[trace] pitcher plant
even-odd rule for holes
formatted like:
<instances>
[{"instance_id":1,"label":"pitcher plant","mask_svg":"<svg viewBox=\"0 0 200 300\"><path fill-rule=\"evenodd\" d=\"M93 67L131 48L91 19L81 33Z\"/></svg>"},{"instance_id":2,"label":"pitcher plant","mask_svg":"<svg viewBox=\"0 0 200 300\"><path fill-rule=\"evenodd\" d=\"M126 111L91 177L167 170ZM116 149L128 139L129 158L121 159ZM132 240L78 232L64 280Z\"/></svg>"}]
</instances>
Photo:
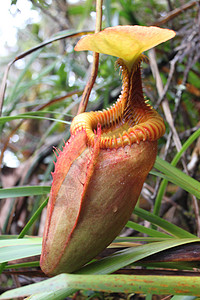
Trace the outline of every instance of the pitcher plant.
<instances>
[{"instance_id":1,"label":"pitcher plant","mask_svg":"<svg viewBox=\"0 0 200 300\"><path fill-rule=\"evenodd\" d=\"M141 62L147 60L143 52L175 36L174 31L156 27L134 26L115 26L84 37L76 44L75 51L89 50L118 57L117 64L122 74L122 91L116 103L106 110L81 113L74 118L71 124L71 136L57 156L48 206L45 226L40 264L43 271L50 276L65 272L72 272L77 270L96 256L110 244L123 228L128 220L136 204L144 182L155 161L157 153L157 141L165 132L165 126L162 118L145 99L143 93L141 75Z\"/></svg>"}]
</instances>

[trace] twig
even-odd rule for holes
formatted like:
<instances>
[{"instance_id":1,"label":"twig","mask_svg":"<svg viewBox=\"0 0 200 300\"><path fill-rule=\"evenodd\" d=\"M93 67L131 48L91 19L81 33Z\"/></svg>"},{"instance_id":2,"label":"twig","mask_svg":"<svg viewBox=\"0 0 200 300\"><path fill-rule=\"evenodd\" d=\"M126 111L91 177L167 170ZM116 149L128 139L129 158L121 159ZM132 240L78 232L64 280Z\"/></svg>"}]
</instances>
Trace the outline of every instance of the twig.
<instances>
[{"instance_id":1,"label":"twig","mask_svg":"<svg viewBox=\"0 0 200 300\"><path fill-rule=\"evenodd\" d=\"M58 24L60 29L62 30L67 27L65 26L67 25L62 24L61 19L60 21L60 17L58 17L52 14L49 9L46 9L41 5L35 1L31 0L32 4L32 5L37 7L45 14L55 22ZM59 10L62 11L64 10Z\"/></svg>"},{"instance_id":2,"label":"twig","mask_svg":"<svg viewBox=\"0 0 200 300\"><path fill-rule=\"evenodd\" d=\"M159 98L155 107L156 108L160 105L164 98L168 90L170 84L173 77L174 72L175 68L175 66L179 58L179 55L176 55L172 61L170 61L170 69L168 77L167 82L164 87L163 90L163 91L159 96Z\"/></svg>"},{"instance_id":3,"label":"twig","mask_svg":"<svg viewBox=\"0 0 200 300\"><path fill-rule=\"evenodd\" d=\"M178 152L179 151L182 147L179 137L175 128L172 116L170 109L169 104L166 98L162 101L162 106L165 116L166 119L171 129L173 134L173 139ZM164 91L163 84L161 79L156 61L155 54L155 50L153 49L152 48L149 52L150 64L154 77L156 81L156 84L159 96L161 97L162 96ZM184 167L185 169L186 165L184 162Z\"/></svg>"},{"instance_id":4,"label":"twig","mask_svg":"<svg viewBox=\"0 0 200 300\"><path fill-rule=\"evenodd\" d=\"M196 5L200 1L190 1L190 2L183 5L169 12L166 16L162 17L159 19L154 23L151 25L158 26L167 22L170 20L171 20L184 11L191 8Z\"/></svg>"},{"instance_id":5,"label":"twig","mask_svg":"<svg viewBox=\"0 0 200 300\"><path fill-rule=\"evenodd\" d=\"M80 104L78 110L77 114L79 114L83 112L85 112L88 102L90 94L97 76L98 71L99 57L99 53L94 52L93 55L93 61L91 73L90 77L85 87ZM101 30L102 20L102 6L103 0L96 0L96 22L95 33L99 32Z\"/></svg>"},{"instance_id":6,"label":"twig","mask_svg":"<svg viewBox=\"0 0 200 300\"><path fill-rule=\"evenodd\" d=\"M88 102L90 94L96 79L98 71L99 57L99 53L94 52L93 55L93 61L92 68L91 72L90 77L85 87L84 91L82 95L82 97L78 110L77 114L79 114L85 112Z\"/></svg>"},{"instance_id":7,"label":"twig","mask_svg":"<svg viewBox=\"0 0 200 300\"><path fill-rule=\"evenodd\" d=\"M187 78L188 78L188 74L193 64L193 58L192 60L193 52L191 52L189 56L188 61L186 67L184 71L183 78L181 84L177 90L175 98L175 108L173 113L174 117L175 118L176 118L180 104L182 94L185 89L186 88L181 88L186 86Z\"/></svg>"},{"instance_id":8,"label":"twig","mask_svg":"<svg viewBox=\"0 0 200 300\"><path fill-rule=\"evenodd\" d=\"M83 90L74 90L76 91L69 92L66 94L57 98L55 98L44 104L37 106L34 110L34 111L38 111L42 110L47 107L52 106L50 105L63 101L61 100L65 100L65 99L70 97L74 95L78 95L82 94Z\"/></svg>"}]
</instances>

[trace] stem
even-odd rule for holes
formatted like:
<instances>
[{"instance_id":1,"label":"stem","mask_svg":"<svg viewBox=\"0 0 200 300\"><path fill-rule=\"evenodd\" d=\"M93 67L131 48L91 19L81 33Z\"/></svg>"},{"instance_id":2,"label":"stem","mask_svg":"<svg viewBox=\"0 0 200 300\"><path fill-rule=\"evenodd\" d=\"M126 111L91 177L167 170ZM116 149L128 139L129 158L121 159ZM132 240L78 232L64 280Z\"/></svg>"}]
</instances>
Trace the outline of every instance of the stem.
<instances>
[{"instance_id":1,"label":"stem","mask_svg":"<svg viewBox=\"0 0 200 300\"><path fill-rule=\"evenodd\" d=\"M86 110L90 94L97 76L98 71L99 57L99 53L94 52L93 55L93 63L90 77L85 87L82 97L77 114L83 113ZM101 30L102 22L102 6L103 0L96 0L96 20L95 33L97 33Z\"/></svg>"}]
</instances>

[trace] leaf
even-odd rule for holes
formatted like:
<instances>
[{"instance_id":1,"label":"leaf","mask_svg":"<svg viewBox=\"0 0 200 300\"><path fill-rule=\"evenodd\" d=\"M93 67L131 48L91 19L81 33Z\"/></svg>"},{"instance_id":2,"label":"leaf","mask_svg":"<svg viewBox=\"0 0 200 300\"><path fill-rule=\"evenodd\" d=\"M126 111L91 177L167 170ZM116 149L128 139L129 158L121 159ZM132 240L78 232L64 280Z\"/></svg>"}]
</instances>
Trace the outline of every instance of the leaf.
<instances>
[{"instance_id":1,"label":"leaf","mask_svg":"<svg viewBox=\"0 0 200 300\"><path fill-rule=\"evenodd\" d=\"M170 164L163 160L157 156L156 161L154 165L154 167L158 169L159 171L163 172L167 179L167 180L172 182L190 193L194 195L198 198L200 198L200 184L198 181L187 175L178 169L174 167Z\"/></svg>"},{"instance_id":2,"label":"leaf","mask_svg":"<svg viewBox=\"0 0 200 300\"><path fill-rule=\"evenodd\" d=\"M192 242L200 242L200 239L196 238L194 239L167 239L166 241L158 242L147 244L133 248L131 248L115 252L113 255L104 258L98 261L89 264L82 268L75 273L82 274L106 274L111 273L119 269L137 261L153 254L159 253L161 251Z\"/></svg>"},{"instance_id":3,"label":"leaf","mask_svg":"<svg viewBox=\"0 0 200 300\"><path fill-rule=\"evenodd\" d=\"M25 236L32 225L38 218L42 211L45 206L47 205L48 201L49 198L47 198L38 208L32 216L28 222L24 227L20 233L18 237L20 239L25 237L23 236Z\"/></svg>"},{"instance_id":4,"label":"leaf","mask_svg":"<svg viewBox=\"0 0 200 300\"><path fill-rule=\"evenodd\" d=\"M131 221L128 221L126 225L126 227L128 227L140 232L148 235L155 238L157 237L158 238L172 238L172 236L169 236L169 235L162 232L160 232L151 228L148 228L146 227Z\"/></svg>"},{"instance_id":5,"label":"leaf","mask_svg":"<svg viewBox=\"0 0 200 300\"><path fill-rule=\"evenodd\" d=\"M103 275L81 275L63 274L58 276L59 277L54 280L59 284L65 285L68 288L82 289L106 292L111 293L115 292L134 293L139 293L170 294L174 294L191 295L200 296L200 277L198 276L191 277L187 276L158 276L138 275Z\"/></svg>"},{"instance_id":6,"label":"leaf","mask_svg":"<svg viewBox=\"0 0 200 300\"><path fill-rule=\"evenodd\" d=\"M22 239L14 238L12 238L12 235L10 239L0 239L0 252L2 247L3 248L9 246L14 246L31 245L41 245L42 241L42 238L40 237L26 237Z\"/></svg>"},{"instance_id":7,"label":"leaf","mask_svg":"<svg viewBox=\"0 0 200 300\"><path fill-rule=\"evenodd\" d=\"M1 240L10 239L17 239L18 237L18 235L0 235L0 242Z\"/></svg>"},{"instance_id":8,"label":"leaf","mask_svg":"<svg viewBox=\"0 0 200 300\"><path fill-rule=\"evenodd\" d=\"M122 243L122 246L124 242L127 243L134 243L134 245L136 241L141 242L154 242L165 241L169 239L170 237L173 238L173 237L167 235L165 236L169 236L167 238L155 237L136 237L132 236L126 237L118 237L111 243L109 247L112 247L113 244L118 243ZM126 247L127 249L127 246Z\"/></svg>"},{"instance_id":9,"label":"leaf","mask_svg":"<svg viewBox=\"0 0 200 300\"><path fill-rule=\"evenodd\" d=\"M173 224L151 213L147 211L137 207L135 207L134 212L136 215L158 226L167 232L171 234L175 237L180 238L195 238L196 236Z\"/></svg>"},{"instance_id":10,"label":"leaf","mask_svg":"<svg viewBox=\"0 0 200 300\"><path fill-rule=\"evenodd\" d=\"M31 268L38 267L40 266L40 262L36 260L36 261L22 263L16 264L6 265L5 268L6 270L10 269L25 268Z\"/></svg>"},{"instance_id":11,"label":"leaf","mask_svg":"<svg viewBox=\"0 0 200 300\"><path fill-rule=\"evenodd\" d=\"M175 156L171 163L171 165L175 167L176 165L180 159L182 155L188 148L200 135L200 129L199 129L191 135L183 145L181 149ZM153 209L154 214L158 215L160 209L161 203L162 200L168 183L168 180L165 178L162 182L158 191L157 196L155 201L154 210Z\"/></svg>"},{"instance_id":12,"label":"leaf","mask_svg":"<svg viewBox=\"0 0 200 300\"><path fill-rule=\"evenodd\" d=\"M50 190L50 186L24 186L20 187L16 187L3 189L0 189L0 199L9 198L23 197L26 196L39 195L48 194Z\"/></svg>"},{"instance_id":13,"label":"leaf","mask_svg":"<svg viewBox=\"0 0 200 300\"><path fill-rule=\"evenodd\" d=\"M34 243L36 244L26 245L8 246L0 248L0 263L2 263L14 260L32 256L39 255L41 254L41 247L42 247L41 243Z\"/></svg>"},{"instance_id":14,"label":"leaf","mask_svg":"<svg viewBox=\"0 0 200 300\"><path fill-rule=\"evenodd\" d=\"M86 275L93 274L107 274L115 271L121 268L137 261L141 259L164 250L181 245L194 242L199 242L199 239L169 239L166 241L153 243L119 251L112 255L90 264L84 267L77 273ZM18 297L37 293L41 291L45 292L49 290L50 283L51 287L52 294L45 295L46 294L41 294L41 298L37 294L37 299L62 299L75 291L72 287L66 284L65 280L62 281L62 278L66 278L65 275L60 275L53 278L43 282L36 285L31 285L4 293L0 298L1 299L9 299L9 297ZM16 254L16 245L14 248L13 245L11 250ZM22 247L19 252L24 252ZM45 286L49 289L45 291ZM53 294L55 298L50 298ZM58 298L55 296L58 295ZM19 246L24 247L26 246Z\"/></svg>"},{"instance_id":15,"label":"leaf","mask_svg":"<svg viewBox=\"0 0 200 300\"><path fill-rule=\"evenodd\" d=\"M12 297L21 297L33 294L37 294L37 299L50 299L49 288L53 291L55 291L54 295L55 299L64 299L58 297L58 291L62 289L63 295L70 289L82 289L106 292L111 293L115 292L134 293L141 293L148 294L146 293L163 294L171 294L200 296L200 276L158 276L152 275L151 277L148 275L103 275L87 275L65 274L61 274L45 281L37 283L9 291L0 296L0 299L9 299ZM40 298L39 293L42 293L42 298Z\"/></svg>"}]
</instances>

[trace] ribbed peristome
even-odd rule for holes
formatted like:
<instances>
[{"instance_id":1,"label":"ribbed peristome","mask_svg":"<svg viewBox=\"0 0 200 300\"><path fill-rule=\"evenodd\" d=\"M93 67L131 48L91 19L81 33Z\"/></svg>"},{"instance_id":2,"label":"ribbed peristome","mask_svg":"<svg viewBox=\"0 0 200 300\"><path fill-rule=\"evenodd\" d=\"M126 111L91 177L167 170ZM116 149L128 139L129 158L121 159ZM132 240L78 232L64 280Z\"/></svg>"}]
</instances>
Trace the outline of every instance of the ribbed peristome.
<instances>
[{"instance_id":1,"label":"ribbed peristome","mask_svg":"<svg viewBox=\"0 0 200 300\"><path fill-rule=\"evenodd\" d=\"M142 86L140 63L147 58L142 54L134 64L130 73L122 60L123 59L118 59L117 64L121 69L123 82L121 94L115 104L108 109L101 111L87 112L80 114L73 119L71 126L71 134L74 135L78 131L85 130L87 135L89 145L93 146L95 141L97 131L99 126L101 129L101 133L100 148L105 149L110 149L122 147L136 143L140 144L140 141L154 141L160 138L165 133L165 126L162 118L144 98Z\"/></svg>"}]
</instances>

